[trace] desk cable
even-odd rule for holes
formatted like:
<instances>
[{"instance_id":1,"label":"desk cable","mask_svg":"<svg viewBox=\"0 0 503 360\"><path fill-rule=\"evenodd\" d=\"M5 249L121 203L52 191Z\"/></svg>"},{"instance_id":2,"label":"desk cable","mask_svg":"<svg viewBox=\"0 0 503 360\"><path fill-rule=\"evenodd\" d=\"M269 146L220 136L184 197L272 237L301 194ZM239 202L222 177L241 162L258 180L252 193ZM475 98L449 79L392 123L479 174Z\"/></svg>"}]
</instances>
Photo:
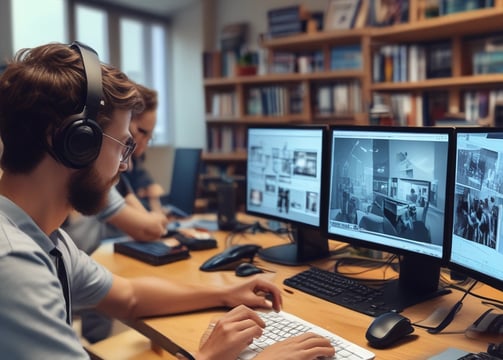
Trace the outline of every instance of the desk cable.
<instances>
[{"instance_id":1,"label":"desk cable","mask_svg":"<svg viewBox=\"0 0 503 360\"><path fill-rule=\"evenodd\" d=\"M226 238L225 242L227 247L233 245L233 240L236 235L241 235L263 233L271 233L279 236L287 234L290 242L293 242L290 229L282 227L278 229L274 230L264 226L258 221L251 224L240 224L230 231Z\"/></svg>"},{"instance_id":2,"label":"desk cable","mask_svg":"<svg viewBox=\"0 0 503 360\"><path fill-rule=\"evenodd\" d=\"M460 310L463 304L463 301L479 281L474 281L467 290L466 289L460 300L454 304L454 305L449 311L443 319L437 326L433 327L422 325L415 323L412 325L426 329L428 333L433 334L438 334L450 324L453 320L455 316Z\"/></svg>"},{"instance_id":3,"label":"desk cable","mask_svg":"<svg viewBox=\"0 0 503 360\"><path fill-rule=\"evenodd\" d=\"M368 258L349 257L345 257L337 259L334 265L334 272L346 277L351 277L355 275L360 275L380 268L384 268L384 274L388 268L393 266L394 261L398 258L396 255L392 255L385 260L374 259ZM356 279L361 282L373 283L374 285L378 283L380 284L384 284L389 281L396 279L397 278L392 278L386 279L384 275L383 279L367 278L363 278L357 277ZM339 267L347 264L352 265L360 265L367 268L367 269L356 272L344 272L339 270Z\"/></svg>"}]
</instances>

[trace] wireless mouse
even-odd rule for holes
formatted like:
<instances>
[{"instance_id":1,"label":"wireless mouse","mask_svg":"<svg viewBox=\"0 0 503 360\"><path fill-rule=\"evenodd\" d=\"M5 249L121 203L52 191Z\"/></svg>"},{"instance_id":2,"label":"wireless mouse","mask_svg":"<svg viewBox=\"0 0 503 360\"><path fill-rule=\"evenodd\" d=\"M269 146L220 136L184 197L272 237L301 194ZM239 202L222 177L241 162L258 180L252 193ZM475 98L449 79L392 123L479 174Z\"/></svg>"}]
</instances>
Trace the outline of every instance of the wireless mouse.
<instances>
[{"instance_id":1,"label":"wireless mouse","mask_svg":"<svg viewBox=\"0 0 503 360\"><path fill-rule=\"evenodd\" d=\"M409 319L395 312L389 312L380 315L373 320L366 332L366 337L371 347L383 349L390 346L410 334L414 331Z\"/></svg>"},{"instance_id":2,"label":"wireless mouse","mask_svg":"<svg viewBox=\"0 0 503 360\"><path fill-rule=\"evenodd\" d=\"M252 262L254 257L258 251L262 246L251 244L240 244L238 245L234 245L226 249L222 252L213 256L207 260L200 266L200 270L206 271L234 270L240 264L244 262Z\"/></svg>"},{"instance_id":3,"label":"wireless mouse","mask_svg":"<svg viewBox=\"0 0 503 360\"><path fill-rule=\"evenodd\" d=\"M246 262L240 264L236 267L235 272L236 276L243 277L249 276L260 273L261 273L265 272L252 263Z\"/></svg>"}]
</instances>

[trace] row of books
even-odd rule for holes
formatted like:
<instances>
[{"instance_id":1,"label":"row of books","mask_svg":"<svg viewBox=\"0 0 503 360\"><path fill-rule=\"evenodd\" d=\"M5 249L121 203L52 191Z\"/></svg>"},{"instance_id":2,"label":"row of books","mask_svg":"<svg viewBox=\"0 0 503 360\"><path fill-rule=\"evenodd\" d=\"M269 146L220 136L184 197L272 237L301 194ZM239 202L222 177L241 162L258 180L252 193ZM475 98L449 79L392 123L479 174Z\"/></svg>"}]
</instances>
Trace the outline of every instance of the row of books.
<instances>
[{"instance_id":1,"label":"row of books","mask_svg":"<svg viewBox=\"0 0 503 360\"><path fill-rule=\"evenodd\" d=\"M363 107L362 100L361 85L359 81L355 80L354 81L342 82L337 82L318 86L314 91L314 110L316 114L323 115L347 115L362 112Z\"/></svg>"},{"instance_id":2,"label":"row of books","mask_svg":"<svg viewBox=\"0 0 503 360\"><path fill-rule=\"evenodd\" d=\"M464 108L465 118L468 123L477 124L495 124L496 120L501 121L501 119L495 119L495 110L497 106L503 104L503 90L478 90L476 91L466 91L464 94Z\"/></svg>"},{"instance_id":3,"label":"row of books","mask_svg":"<svg viewBox=\"0 0 503 360\"><path fill-rule=\"evenodd\" d=\"M457 0L438 0L439 11L439 16L452 14L455 13L469 11L483 8L492 7L494 6L494 0L465 0L461 1Z\"/></svg>"},{"instance_id":4,"label":"row of books","mask_svg":"<svg viewBox=\"0 0 503 360\"><path fill-rule=\"evenodd\" d=\"M246 131L241 127L225 125L223 126L212 126L207 129L207 151L214 153L229 153L241 151L246 151Z\"/></svg>"},{"instance_id":5,"label":"row of books","mask_svg":"<svg viewBox=\"0 0 503 360\"><path fill-rule=\"evenodd\" d=\"M239 108L238 110L239 103L237 100L236 94L233 92L220 92L211 94L211 109L210 113L214 116L237 116L239 113Z\"/></svg>"},{"instance_id":6,"label":"row of books","mask_svg":"<svg viewBox=\"0 0 503 360\"><path fill-rule=\"evenodd\" d=\"M321 50L316 51L295 53L297 52L273 52L271 63L268 73L310 73L324 70L324 65L323 54Z\"/></svg>"},{"instance_id":7,"label":"row of books","mask_svg":"<svg viewBox=\"0 0 503 360\"><path fill-rule=\"evenodd\" d=\"M300 114L303 110L303 86L300 84L292 86L277 85L250 88L248 92L246 114L254 116L262 115L269 116L281 116L291 114Z\"/></svg>"},{"instance_id":8,"label":"row of books","mask_svg":"<svg viewBox=\"0 0 503 360\"><path fill-rule=\"evenodd\" d=\"M465 91L463 95L463 102L462 107L458 113L451 113L449 110L449 96L447 91L431 91L420 94L400 93L402 94L393 94L373 93L373 103L384 105L389 111L391 116L393 125L408 126L501 126L503 122L503 90L475 90L473 91ZM391 125L389 124L375 124L378 125Z\"/></svg>"},{"instance_id":9,"label":"row of books","mask_svg":"<svg viewBox=\"0 0 503 360\"><path fill-rule=\"evenodd\" d=\"M373 69L373 82L377 83L382 82L411 82L420 81L429 78L434 78L447 77L451 76L452 66L452 52L450 44L441 42L443 43L419 44L405 44L389 45L383 46L373 53L372 63Z\"/></svg>"},{"instance_id":10,"label":"row of books","mask_svg":"<svg viewBox=\"0 0 503 360\"><path fill-rule=\"evenodd\" d=\"M473 74L503 73L503 50L499 50L495 51L481 51L473 53Z\"/></svg>"},{"instance_id":11,"label":"row of books","mask_svg":"<svg viewBox=\"0 0 503 360\"><path fill-rule=\"evenodd\" d=\"M370 123L373 125L383 125L410 126L423 125L418 123L422 118L422 108L420 104L419 105L421 96L404 93L397 94L395 93L391 94L373 93L373 108L386 108L389 113L385 116L377 117L370 116ZM385 121L385 123L379 122L375 121ZM372 109L370 111L372 114Z\"/></svg>"}]
</instances>

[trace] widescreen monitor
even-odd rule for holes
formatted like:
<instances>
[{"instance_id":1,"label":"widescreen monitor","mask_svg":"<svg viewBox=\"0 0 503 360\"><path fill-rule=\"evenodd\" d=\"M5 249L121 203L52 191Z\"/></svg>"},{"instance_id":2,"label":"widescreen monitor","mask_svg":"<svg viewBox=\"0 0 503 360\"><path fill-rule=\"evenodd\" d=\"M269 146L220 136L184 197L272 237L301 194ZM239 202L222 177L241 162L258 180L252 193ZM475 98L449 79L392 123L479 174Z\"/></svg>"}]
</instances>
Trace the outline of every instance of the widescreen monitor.
<instances>
[{"instance_id":1,"label":"widescreen monitor","mask_svg":"<svg viewBox=\"0 0 503 360\"><path fill-rule=\"evenodd\" d=\"M449 243L450 195L450 177L453 129L417 127L357 127L331 126L330 131L330 145L328 205L326 228L329 238L347 242L358 247L380 250L399 255L400 263L399 279L388 283L382 290L389 293L387 301L395 304L398 310L446 292L438 286L440 270L446 259L446 251Z\"/></svg>"},{"instance_id":2,"label":"widescreen monitor","mask_svg":"<svg viewBox=\"0 0 503 360\"><path fill-rule=\"evenodd\" d=\"M503 133L502 129L472 128L457 128L456 133L456 144L455 189L450 267L497 288L503 291L503 243L501 214L503 209Z\"/></svg>"},{"instance_id":3,"label":"widescreen monitor","mask_svg":"<svg viewBox=\"0 0 503 360\"><path fill-rule=\"evenodd\" d=\"M323 201L324 197L323 190L325 152L327 128L322 126L253 126L248 128L248 153L246 167L246 213L287 223L291 227L294 243L263 249L257 254L264 260L291 265L295 265L328 255L328 241L320 230L321 213L324 214Z\"/></svg>"}]
</instances>

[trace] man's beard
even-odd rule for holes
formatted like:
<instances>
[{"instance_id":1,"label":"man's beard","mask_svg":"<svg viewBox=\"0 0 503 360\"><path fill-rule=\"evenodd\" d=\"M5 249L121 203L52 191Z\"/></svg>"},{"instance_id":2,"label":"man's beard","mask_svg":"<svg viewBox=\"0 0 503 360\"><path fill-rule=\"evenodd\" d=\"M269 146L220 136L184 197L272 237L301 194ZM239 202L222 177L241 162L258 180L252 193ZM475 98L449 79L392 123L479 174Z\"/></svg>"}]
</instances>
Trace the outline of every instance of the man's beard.
<instances>
[{"instance_id":1,"label":"man's beard","mask_svg":"<svg viewBox=\"0 0 503 360\"><path fill-rule=\"evenodd\" d=\"M97 213L105 207L108 199L108 195L110 188L116 184L119 178L119 173L113 178L108 181L103 180L94 166L90 167L74 173L71 178L69 184L69 191L68 195L69 201L73 208L84 215L93 215Z\"/></svg>"}]
</instances>

